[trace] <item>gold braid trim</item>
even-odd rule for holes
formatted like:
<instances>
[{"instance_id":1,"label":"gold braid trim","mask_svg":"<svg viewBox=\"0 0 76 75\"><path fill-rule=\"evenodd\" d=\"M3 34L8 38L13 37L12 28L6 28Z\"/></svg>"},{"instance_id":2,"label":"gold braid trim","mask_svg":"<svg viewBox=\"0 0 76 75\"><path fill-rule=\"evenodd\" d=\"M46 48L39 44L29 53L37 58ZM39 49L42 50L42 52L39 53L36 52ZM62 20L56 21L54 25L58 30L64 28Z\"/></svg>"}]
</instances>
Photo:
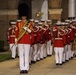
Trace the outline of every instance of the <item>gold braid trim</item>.
<instances>
[{"instance_id":1,"label":"gold braid trim","mask_svg":"<svg viewBox=\"0 0 76 75\"><path fill-rule=\"evenodd\" d=\"M26 30L25 31L23 27L19 33L18 38L16 43L18 43L18 42L23 36L27 31ZM25 27L26 25L28 29L29 28L31 24L27 22L24 26Z\"/></svg>"}]
</instances>

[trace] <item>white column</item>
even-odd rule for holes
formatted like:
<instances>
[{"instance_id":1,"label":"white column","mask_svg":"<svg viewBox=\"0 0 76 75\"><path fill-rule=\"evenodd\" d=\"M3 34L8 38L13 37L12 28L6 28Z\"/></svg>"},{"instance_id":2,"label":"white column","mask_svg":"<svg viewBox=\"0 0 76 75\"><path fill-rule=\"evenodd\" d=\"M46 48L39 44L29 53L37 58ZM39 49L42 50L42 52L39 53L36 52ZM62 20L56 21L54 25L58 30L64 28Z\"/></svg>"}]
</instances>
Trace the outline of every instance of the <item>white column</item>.
<instances>
[{"instance_id":1,"label":"white column","mask_svg":"<svg viewBox=\"0 0 76 75\"><path fill-rule=\"evenodd\" d=\"M47 20L48 18L48 0L44 0L44 1L41 8L42 16L41 18Z\"/></svg>"},{"instance_id":2,"label":"white column","mask_svg":"<svg viewBox=\"0 0 76 75\"><path fill-rule=\"evenodd\" d=\"M69 0L68 9L68 17L70 18L71 16L71 18L75 17L75 0Z\"/></svg>"}]
</instances>

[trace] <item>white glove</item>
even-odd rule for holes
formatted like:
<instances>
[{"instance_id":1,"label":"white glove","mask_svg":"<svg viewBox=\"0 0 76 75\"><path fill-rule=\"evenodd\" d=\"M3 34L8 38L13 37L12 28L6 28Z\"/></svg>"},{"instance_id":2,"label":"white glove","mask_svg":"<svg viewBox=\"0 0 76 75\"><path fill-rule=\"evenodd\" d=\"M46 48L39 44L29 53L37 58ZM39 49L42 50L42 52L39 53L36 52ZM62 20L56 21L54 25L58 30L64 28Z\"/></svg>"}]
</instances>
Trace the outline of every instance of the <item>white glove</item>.
<instances>
[{"instance_id":1,"label":"white glove","mask_svg":"<svg viewBox=\"0 0 76 75\"><path fill-rule=\"evenodd\" d=\"M31 33L31 30L29 29L27 29L28 33Z\"/></svg>"},{"instance_id":2,"label":"white glove","mask_svg":"<svg viewBox=\"0 0 76 75\"><path fill-rule=\"evenodd\" d=\"M27 30L27 27L22 27L26 30Z\"/></svg>"},{"instance_id":3,"label":"white glove","mask_svg":"<svg viewBox=\"0 0 76 75\"><path fill-rule=\"evenodd\" d=\"M15 38L15 43L17 43L17 38Z\"/></svg>"},{"instance_id":4,"label":"white glove","mask_svg":"<svg viewBox=\"0 0 76 75\"><path fill-rule=\"evenodd\" d=\"M42 26L40 26L38 27L42 28Z\"/></svg>"}]
</instances>

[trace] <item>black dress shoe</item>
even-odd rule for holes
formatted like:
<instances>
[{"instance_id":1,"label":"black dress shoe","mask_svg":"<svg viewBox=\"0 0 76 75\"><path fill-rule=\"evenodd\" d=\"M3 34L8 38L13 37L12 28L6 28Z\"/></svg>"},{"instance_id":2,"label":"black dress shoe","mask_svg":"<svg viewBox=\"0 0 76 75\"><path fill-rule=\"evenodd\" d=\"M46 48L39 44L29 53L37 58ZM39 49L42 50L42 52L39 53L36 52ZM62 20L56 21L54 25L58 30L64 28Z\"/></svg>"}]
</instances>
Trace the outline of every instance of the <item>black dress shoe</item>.
<instances>
[{"instance_id":1,"label":"black dress shoe","mask_svg":"<svg viewBox=\"0 0 76 75\"><path fill-rule=\"evenodd\" d=\"M33 61L33 63L36 63L36 61Z\"/></svg>"},{"instance_id":2,"label":"black dress shoe","mask_svg":"<svg viewBox=\"0 0 76 75\"><path fill-rule=\"evenodd\" d=\"M28 64L31 65L31 63Z\"/></svg>"},{"instance_id":3,"label":"black dress shoe","mask_svg":"<svg viewBox=\"0 0 76 75\"><path fill-rule=\"evenodd\" d=\"M35 61L30 62L33 64L37 62Z\"/></svg>"},{"instance_id":4,"label":"black dress shoe","mask_svg":"<svg viewBox=\"0 0 76 75\"><path fill-rule=\"evenodd\" d=\"M66 60L66 62L69 62L69 60Z\"/></svg>"},{"instance_id":5,"label":"black dress shoe","mask_svg":"<svg viewBox=\"0 0 76 75\"><path fill-rule=\"evenodd\" d=\"M62 63L61 63L58 65L62 65Z\"/></svg>"},{"instance_id":6,"label":"black dress shoe","mask_svg":"<svg viewBox=\"0 0 76 75\"><path fill-rule=\"evenodd\" d=\"M24 70L22 70L21 69L20 74L23 74L24 72Z\"/></svg>"},{"instance_id":7,"label":"black dress shoe","mask_svg":"<svg viewBox=\"0 0 76 75\"><path fill-rule=\"evenodd\" d=\"M43 60L43 58L40 58L40 60Z\"/></svg>"},{"instance_id":8,"label":"black dress shoe","mask_svg":"<svg viewBox=\"0 0 76 75\"><path fill-rule=\"evenodd\" d=\"M70 58L73 59L73 57Z\"/></svg>"},{"instance_id":9,"label":"black dress shoe","mask_svg":"<svg viewBox=\"0 0 76 75\"><path fill-rule=\"evenodd\" d=\"M46 58L45 56L44 59Z\"/></svg>"},{"instance_id":10,"label":"black dress shoe","mask_svg":"<svg viewBox=\"0 0 76 75\"><path fill-rule=\"evenodd\" d=\"M12 57L11 59L16 59Z\"/></svg>"},{"instance_id":11,"label":"black dress shoe","mask_svg":"<svg viewBox=\"0 0 76 75\"><path fill-rule=\"evenodd\" d=\"M46 56L49 57L49 55Z\"/></svg>"},{"instance_id":12,"label":"black dress shoe","mask_svg":"<svg viewBox=\"0 0 76 75\"><path fill-rule=\"evenodd\" d=\"M74 58L72 57L68 59L70 59L70 60Z\"/></svg>"},{"instance_id":13,"label":"black dress shoe","mask_svg":"<svg viewBox=\"0 0 76 75\"><path fill-rule=\"evenodd\" d=\"M56 63L56 65L59 65L59 63Z\"/></svg>"},{"instance_id":14,"label":"black dress shoe","mask_svg":"<svg viewBox=\"0 0 76 75\"><path fill-rule=\"evenodd\" d=\"M63 64L65 63L64 61Z\"/></svg>"},{"instance_id":15,"label":"black dress shoe","mask_svg":"<svg viewBox=\"0 0 76 75\"><path fill-rule=\"evenodd\" d=\"M41 60L36 60L39 61Z\"/></svg>"},{"instance_id":16,"label":"black dress shoe","mask_svg":"<svg viewBox=\"0 0 76 75\"><path fill-rule=\"evenodd\" d=\"M31 60L31 63L33 63L33 60Z\"/></svg>"},{"instance_id":17,"label":"black dress shoe","mask_svg":"<svg viewBox=\"0 0 76 75\"><path fill-rule=\"evenodd\" d=\"M51 57L53 55L48 55Z\"/></svg>"},{"instance_id":18,"label":"black dress shoe","mask_svg":"<svg viewBox=\"0 0 76 75\"><path fill-rule=\"evenodd\" d=\"M24 70L24 73L28 73L28 71L26 70Z\"/></svg>"},{"instance_id":19,"label":"black dress shoe","mask_svg":"<svg viewBox=\"0 0 76 75\"><path fill-rule=\"evenodd\" d=\"M51 57L53 55L48 55L46 56Z\"/></svg>"}]
</instances>

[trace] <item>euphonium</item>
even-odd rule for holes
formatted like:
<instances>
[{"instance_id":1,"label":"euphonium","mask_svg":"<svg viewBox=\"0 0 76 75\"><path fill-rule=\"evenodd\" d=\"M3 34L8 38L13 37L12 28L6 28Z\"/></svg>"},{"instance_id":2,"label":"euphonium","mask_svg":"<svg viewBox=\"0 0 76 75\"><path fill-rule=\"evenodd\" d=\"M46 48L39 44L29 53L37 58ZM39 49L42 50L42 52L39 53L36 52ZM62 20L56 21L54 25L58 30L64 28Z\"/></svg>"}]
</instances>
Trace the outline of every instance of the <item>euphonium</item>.
<instances>
[{"instance_id":1,"label":"euphonium","mask_svg":"<svg viewBox=\"0 0 76 75\"><path fill-rule=\"evenodd\" d=\"M25 28L22 28L18 35L18 38L16 43L18 43L18 42L26 32L24 29ZM28 29L31 25L31 24L27 22L25 25L25 27L26 25Z\"/></svg>"}]
</instances>

